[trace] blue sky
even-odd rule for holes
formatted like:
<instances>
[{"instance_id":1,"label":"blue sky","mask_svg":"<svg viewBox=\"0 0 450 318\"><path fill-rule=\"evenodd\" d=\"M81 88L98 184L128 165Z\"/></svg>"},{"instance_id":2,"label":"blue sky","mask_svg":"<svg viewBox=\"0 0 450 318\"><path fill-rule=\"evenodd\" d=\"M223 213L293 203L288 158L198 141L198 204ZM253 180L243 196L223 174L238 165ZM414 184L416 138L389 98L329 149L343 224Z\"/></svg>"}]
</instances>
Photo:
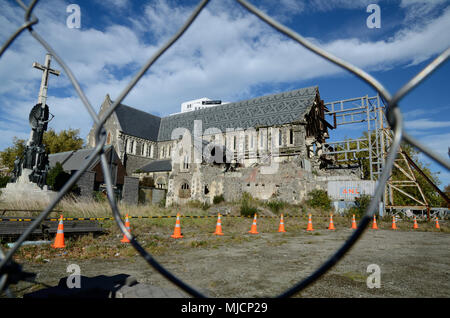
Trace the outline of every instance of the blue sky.
<instances>
[{"instance_id":1,"label":"blue sky","mask_svg":"<svg viewBox=\"0 0 450 318\"><path fill-rule=\"evenodd\" d=\"M368 95L373 96L376 92L360 80L320 58L273 30L230 0L212 0L180 41L154 65L123 102L129 105L162 116L179 111L181 102L202 97L234 101L310 86L317 85L324 102ZM393 92L399 88L450 45L450 1L394 0L390 1L340 0L283 1L253 0L253 4L320 46L366 70ZM71 68L93 106L98 109L107 92L114 100L139 68L181 25L192 11L197 1L74 0L70 1L50 0L39 2L34 13L41 20L35 28L54 48ZM44 63L45 51L28 33L24 33L0 59L0 149L11 146L13 135L25 139L29 137L28 112L37 101L41 72L32 68L33 61ZM446 157L450 141L450 63L447 62L427 80L399 103L406 121L407 131ZM84 138L90 130L92 122L66 77L63 73L60 77L51 76L48 103L55 118L49 126L56 130L78 128ZM5 41L14 30L22 24L23 12L12 0L0 2L0 41ZM381 9L381 29L371 29L366 26L367 5L377 2ZM81 29L68 29L66 7L73 2L81 7ZM439 172L443 184L450 184L450 173L422 156L434 172ZM330 131L333 141L356 135L359 131ZM60 69L55 61L53 66Z\"/></svg>"}]
</instances>

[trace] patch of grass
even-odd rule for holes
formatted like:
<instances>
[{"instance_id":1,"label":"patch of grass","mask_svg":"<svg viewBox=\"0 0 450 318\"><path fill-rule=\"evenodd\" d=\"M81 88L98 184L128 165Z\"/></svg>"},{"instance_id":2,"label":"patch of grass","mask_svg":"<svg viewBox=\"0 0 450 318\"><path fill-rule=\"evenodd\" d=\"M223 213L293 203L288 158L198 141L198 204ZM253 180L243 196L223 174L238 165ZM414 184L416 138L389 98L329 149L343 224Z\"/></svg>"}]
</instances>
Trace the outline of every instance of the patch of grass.
<instances>
[{"instance_id":1,"label":"patch of grass","mask_svg":"<svg viewBox=\"0 0 450 318\"><path fill-rule=\"evenodd\" d=\"M210 243L204 240L200 240L200 241L195 240L191 242L191 246L192 248L205 247Z\"/></svg>"},{"instance_id":2,"label":"patch of grass","mask_svg":"<svg viewBox=\"0 0 450 318\"><path fill-rule=\"evenodd\" d=\"M281 210L285 208L286 204L285 202L277 200L273 200L268 202L267 201L266 205L273 213L278 214L279 214Z\"/></svg>"},{"instance_id":3,"label":"patch of grass","mask_svg":"<svg viewBox=\"0 0 450 318\"><path fill-rule=\"evenodd\" d=\"M348 278L356 282L365 282L367 278L367 277L361 274L362 273L354 272L347 272L341 275L342 276Z\"/></svg>"},{"instance_id":4,"label":"patch of grass","mask_svg":"<svg viewBox=\"0 0 450 318\"><path fill-rule=\"evenodd\" d=\"M289 242L286 240L279 240L277 241L268 241L267 244L268 246L275 247L280 246Z\"/></svg>"},{"instance_id":5,"label":"patch of grass","mask_svg":"<svg viewBox=\"0 0 450 318\"><path fill-rule=\"evenodd\" d=\"M213 200L213 204L218 204L225 201L225 200L222 194L220 195L218 195L214 196Z\"/></svg>"},{"instance_id":6,"label":"patch of grass","mask_svg":"<svg viewBox=\"0 0 450 318\"><path fill-rule=\"evenodd\" d=\"M48 217L55 217L61 214L65 217L111 217L112 215L110 206L107 201L98 202L92 198L93 199L86 198L64 197L53 210L62 212L52 212ZM119 201L118 206L119 210L124 217L126 213L133 216L167 215L174 215L181 210L175 207L173 208L167 208L156 205L129 205ZM37 216L42 210L46 208L48 204L45 202L34 201L34 202L21 200L23 201L7 202L0 202L0 209L20 210L16 211L6 212L4 216ZM197 208L183 207L183 213L198 214L205 214ZM21 209L22 211L29 210L38 210L38 212L20 212Z\"/></svg>"},{"instance_id":7,"label":"patch of grass","mask_svg":"<svg viewBox=\"0 0 450 318\"><path fill-rule=\"evenodd\" d=\"M256 206L253 198L249 193L245 192L244 192L241 199L240 214L243 216L249 217L254 215L254 214L258 212L258 210Z\"/></svg>"},{"instance_id":8,"label":"patch of grass","mask_svg":"<svg viewBox=\"0 0 450 318\"><path fill-rule=\"evenodd\" d=\"M209 204L204 202L200 202L199 200L190 200L187 205L192 208L200 209L205 210L207 210L210 206Z\"/></svg>"},{"instance_id":9,"label":"patch of grass","mask_svg":"<svg viewBox=\"0 0 450 318\"><path fill-rule=\"evenodd\" d=\"M355 206L352 207L347 210L346 215L350 217L354 214L357 218L361 218L361 217L366 211L369 205L372 198L370 195L366 195L364 194L355 199Z\"/></svg>"},{"instance_id":10,"label":"patch of grass","mask_svg":"<svg viewBox=\"0 0 450 318\"><path fill-rule=\"evenodd\" d=\"M216 223L216 218L195 218L181 217L182 232L185 238L178 240L171 238L175 223L175 218L130 219L131 231L151 254L162 255L187 252L191 249L207 248L221 248L253 241L261 235L251 236L247 234L251 226L251 219L228 217L223 216L222 225L224 236L218 237L213 235ZM30 246L22 246L14 256L15 260L41 264L46 263L48 259L62 258L73 259L84 259L97 258L112 259L116 257L132 259L137 252L129 244L121 243L123 235L112 220L101 221L102 227L106 230L106 234L98 236L88 235L74 237L66 236L66 249L52 249L50 245ZM267 235L277 235L272 242L267 242L268 246L278 246L284 244L292 236L300 235L305 238L306 244L313 244L316 240L310 236L327 236L329 232L325 230L329 222L329 215L321 216L314 214L312 220L315 231L311 233L306 232L307 218L303 216L299 218L285 218L286 233L280 235L277 233L279 218L258 218L258 232ZM449 220L440 220L441 231L434 228L436 222L427 222L423 220L418 220L419 228L416 232L431 232L450 233ZM351 223L351 218L334 215L334 221L337 231L349 230ZM413 231L412 227L413 223L411 219L402 219L397 222L399 236L402 231ZM380 230L391 231L392 218L387 218L378 222ZM202 210L192 210L188 207L180 211L185 215L206 215ZM256 207L263 203L250 197L246 198L249 206ZM158 208L141 207L143 213L159 213ZM175 215L177 211L166 209L160 211L162 215ZM2 245L3 250L8 250L7 245ZM300 211L300 205L292 208Z\"/></svg>"}]
</instances>

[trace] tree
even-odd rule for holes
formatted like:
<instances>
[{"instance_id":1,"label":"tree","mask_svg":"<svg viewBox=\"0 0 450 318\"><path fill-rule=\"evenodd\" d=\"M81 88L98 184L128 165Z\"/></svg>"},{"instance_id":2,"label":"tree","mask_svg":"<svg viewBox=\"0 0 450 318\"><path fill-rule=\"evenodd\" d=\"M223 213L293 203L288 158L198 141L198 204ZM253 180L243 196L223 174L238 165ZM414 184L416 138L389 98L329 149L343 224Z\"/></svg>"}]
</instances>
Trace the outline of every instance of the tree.
<instances>
[{"instance_id":1,"label":"tree","mask_svg":"<svg viewBox=\"0 0 450 318\"><path fill-rule=\"evenodd\" d=\"M413 168L412 169L415 177L424 194L425 198L432 207L446 206L446 203L423 176ZM408 144L403 142L401 145L402 150L407 154L432 182L438 186L442 183L439 178L439 173L432 173L428 166L419 160L419 152ZM370 167L368 159L369 155L367 151L356 152L355 156L362 161L363 179L370 179ZM417 205L418 203L410 198L394 190L394 202L398 205L408 206L409 205ZM403 180L408 180L401 170L395 167L392 170L392 180L398 181ZM421 198L419 190L415 187L402 187L402 190L416 198ZM357 149L357 143L350 138L349 143L350 149ZM409 170L405 163L401 161L397 161L397 163L403 170L408 171ZM361 138L368 139L368 133L364 132ZM344 158L343 154L339 154L335 157L341 159ZM376 139L374 133L372 133L372 140ZM340 162L349 164L353 162L350 161L346 162Z\"/></svg>"},{"instance_id":2,"label":"tree","mask_svg":"<svg viewBox=\"0 0 450 318\"><path fill-rule=\"evenodd\" d=\"M50 186L52 190L56 191L60 191L65 184L70 178L71 176L70 174L65 172L61 163L57 162L53 168L49 170L46 181L48 186ZM80 190L78 186L74 185L69 191L69 193L77 195L79 195Z\"/></svg>"},{"instance_id":3,"label":"tree","mask_svg":"<svg viewBox=\"0 0 450 318\"><path fill-rule=\"evenodd\" d=\"M43 137L43 141L49 154L67 151L77 150L83 148L83 139L79 137L79 130L75 129L61 130L58 134L52 129L48 130L50 131L45 132ZM4 165L9 168L9 171L12 171L14 167L14 161L17 156L22 157L26 146L26 141L15 137L13 139L13 145L7 148L0 152L0 156Z\"/></svg>"},{"instance_id":4,"label":"tree","mask_svg":"<svg viewBox=\"0 0 450 318\"><path fill-rule=\"evenodd\" d=\"M26 141L22 139L17 139L19 138L15 137L13 139L13 145L9 147L8 147L1 152L0 151L0 156L3 163L7 168L8 166L9 171L12 171L14 167L14 161L16 157L16 156L20 157L23 155L26 145Z\"/></svg>"},{"instance_id":5,"label":"tree","mask_svg":"<svg viewBox=\"0 0 450 318\"><path fill-rule=\"evenodd\" d=\"M83 139L79 137L79 130L75 129L61 130L58 134L52 129L45 132L43 137L43 141L49 154L77 150L83 148Z\"/></svg>"},{"instance_id":6,"label":"tree","mask_svg":"<svg viewBox=\"0 0 450 318\"><path fill-rule=\"evenodd\" d=\"M59 191L60 189L64 184L70 177L64 170L61 163L57 162L54 167L50 169L47 175L47 183L50 187L56 191Z\"/></svg>"},{"instance_id":7,"label":"tree","mask_svg":"<svg viewBox=\"0 0 450 318\"><path fill-rule=\"evenodd\" d=\"M1 176L0 174L0 188L5 188L10 179L10 177L6 176Z\"/></svg>"},{"instance_id":8,"label":"tree","mask_svg":"<svg viewBox=\"0 0 450 318\"><path fill-rule=\"evenodd\" d=\"M450 184L449 184L445 187L444 192L447 196L448 197L450 197Z\"/></svg>"}]
</instances>

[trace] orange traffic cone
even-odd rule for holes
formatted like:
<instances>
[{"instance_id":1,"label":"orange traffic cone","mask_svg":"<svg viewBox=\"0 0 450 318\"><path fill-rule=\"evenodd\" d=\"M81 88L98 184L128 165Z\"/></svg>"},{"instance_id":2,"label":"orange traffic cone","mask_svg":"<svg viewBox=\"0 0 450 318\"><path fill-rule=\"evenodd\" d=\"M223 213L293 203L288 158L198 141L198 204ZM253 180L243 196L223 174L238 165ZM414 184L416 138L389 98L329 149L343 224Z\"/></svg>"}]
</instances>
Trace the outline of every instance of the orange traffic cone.
<instances>
[{"instance_id":1,"label":"orange traffic cone","mask_svg":"<svg viewBox=\"0 0 450 318\"><path fill-rule=\"evenodd\" d=\"M125 222L125 226L127 230L131 233L130 226L129 217L128 219L128 214L126 214ZM121 242L126 243L130 243L130 241L124 233L123 240L122 238Z\"/></svg>"},{"instance_id":2,"label":"orange traffic cone","mask_svg":"<svg viewBox=\"0 0 450 318\"><path fill-rule=\"evenodd\" d=\"M65 248L64 235L63 217L61 214L58 226L54 244L50 245L54 248Z\"/></svg>"},{"instance_id":3,"label":"orange traffic cone","mask_svg":"<svg viewBox=\"0 0 450 318\"><path fill-rule=\"evenodd\" d=\"M175 226L173 235L170 236L173 238L183 238L183 236L181 234L181 228L180 215L181 214L177 213L177 217Z\"/></svg>"},{"instance_id":4,"label":"orange traffic cone","mask_svg":"<svg viewBox=\"0 0 450 318\"><path fill-rule=\"evenodd\" d=\"M284 225L284 221L283 214L281 214L280 222L278 232L286 232L285 229Z\"/></svg>"},{"instance_id":5,"label":"orange traffic cone","mask_svg":"<svg viewBox=\"0 0 450 318\"><path fill-rule=\"evenodd\" d=\"M436 224L435 222L435 227L436 229L440 229L440 227L437 216L436 216L435 220Z\"/></svg>"},{"instance_id":6,"label":"orange traffic cone","mask_svg":"<svg viewBox=\"0 0 450 318\"><path fill-rule=\"evenodd\" d=\"M221 220L221 216L219 212L218 217L217 223L216 225L216 229L214 233L212 234L217 235L225 235L222 233Z\"/></svg>"},{"instance_id":7,"label":"orange traffic cone","mask_svg":"<svg viewBox=\"0 0 450 318\"><path fill-rule=\"evenodd\" d=\"M396 221L395 216L393 216L392 227L393 231L394 230L398 229L396 225Z\"/></svg>"},{"instance_id":8,"label":"orange traffic cone","mask_svg":"<svg viewBox=\"0 0 450 318\"><path fill-rule=\"evenodd\" d=\"M355 215L353 215L352 220L352 224L351 229L357 229L357 223L356 225Z\"/></svg>"},{"instance_id":9,"label":"orange traffic cone","mask_svg":"<svg viewBox=\"0 0 450 318\"><path fill-rule=\"evenodd\" d=\"M251 228L252 229L248 232L251 234L260 234L257 231L257 225L256 223L257 217L256 213L255 213L253 221Z\"/></svg>"},{"instance_id":10,"label":"orange traffic cone","mask_svg":"<svg viewBox=\"0 0 450 318\"><path fill-rule=\"evenodd\" d=\"M330 217L330 221L328 229L331 230L335 230L335 227L333 221L333 217L331 213Z\"/></svg>"},{"instance_id":11,"label":"orange traffic cone","mask_svg":"<svg viewBox=\"0 0 450 318\"><path fill-rule=\"evenodd\" d=\"M311 218L311 214L309 214L309 218L307 227L306 231L313 231L312 221Z\"/></svg>"},{"instance_id":12,"label":"orange traffic cone","mask_svg":"<svg viewBox=\"0 0 450 318\"><path fill-rule=\"evenodd\" d=\"M414 216L414 220L413 229L418 229L419 228L418 225L416 218L416 216Z\"/></svg>"},{"instance_id":13,"label":"orange traffic cone","mask_svg":"<svg viewBox=\"0 0 450 318\"><path fill-rule=\"evenodd\" d=\"M373 222L372 229L378 229L377 222L376 221L376 217L374 214L373 218Z\"/></svg>"}]
</instances>

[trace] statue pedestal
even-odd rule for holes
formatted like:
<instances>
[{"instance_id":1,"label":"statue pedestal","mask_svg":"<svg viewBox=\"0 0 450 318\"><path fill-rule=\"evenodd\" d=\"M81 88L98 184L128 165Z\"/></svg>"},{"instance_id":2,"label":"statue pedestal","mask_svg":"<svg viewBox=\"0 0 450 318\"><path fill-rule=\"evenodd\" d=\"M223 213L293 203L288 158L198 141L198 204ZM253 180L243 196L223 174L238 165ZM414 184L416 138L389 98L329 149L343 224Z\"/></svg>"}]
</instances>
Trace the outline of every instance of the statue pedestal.
<instances>
[{"instance_id":1,"label":"statue pedestal","mask_svg":"<svg viewBox=\"0 0 450 318\"><path fill-rule=\"evenodd\" d=\"M57 192L48 190L47 185L42 189L37 186L38 185L29 181L29 176L33 170L29 169L23 169L21 175L15 183L8 183L6 188L1 189L1 194L0 201L7 202L33 201L37 201L49 204L57 196Z\"/></svg>"}]
</instances>

